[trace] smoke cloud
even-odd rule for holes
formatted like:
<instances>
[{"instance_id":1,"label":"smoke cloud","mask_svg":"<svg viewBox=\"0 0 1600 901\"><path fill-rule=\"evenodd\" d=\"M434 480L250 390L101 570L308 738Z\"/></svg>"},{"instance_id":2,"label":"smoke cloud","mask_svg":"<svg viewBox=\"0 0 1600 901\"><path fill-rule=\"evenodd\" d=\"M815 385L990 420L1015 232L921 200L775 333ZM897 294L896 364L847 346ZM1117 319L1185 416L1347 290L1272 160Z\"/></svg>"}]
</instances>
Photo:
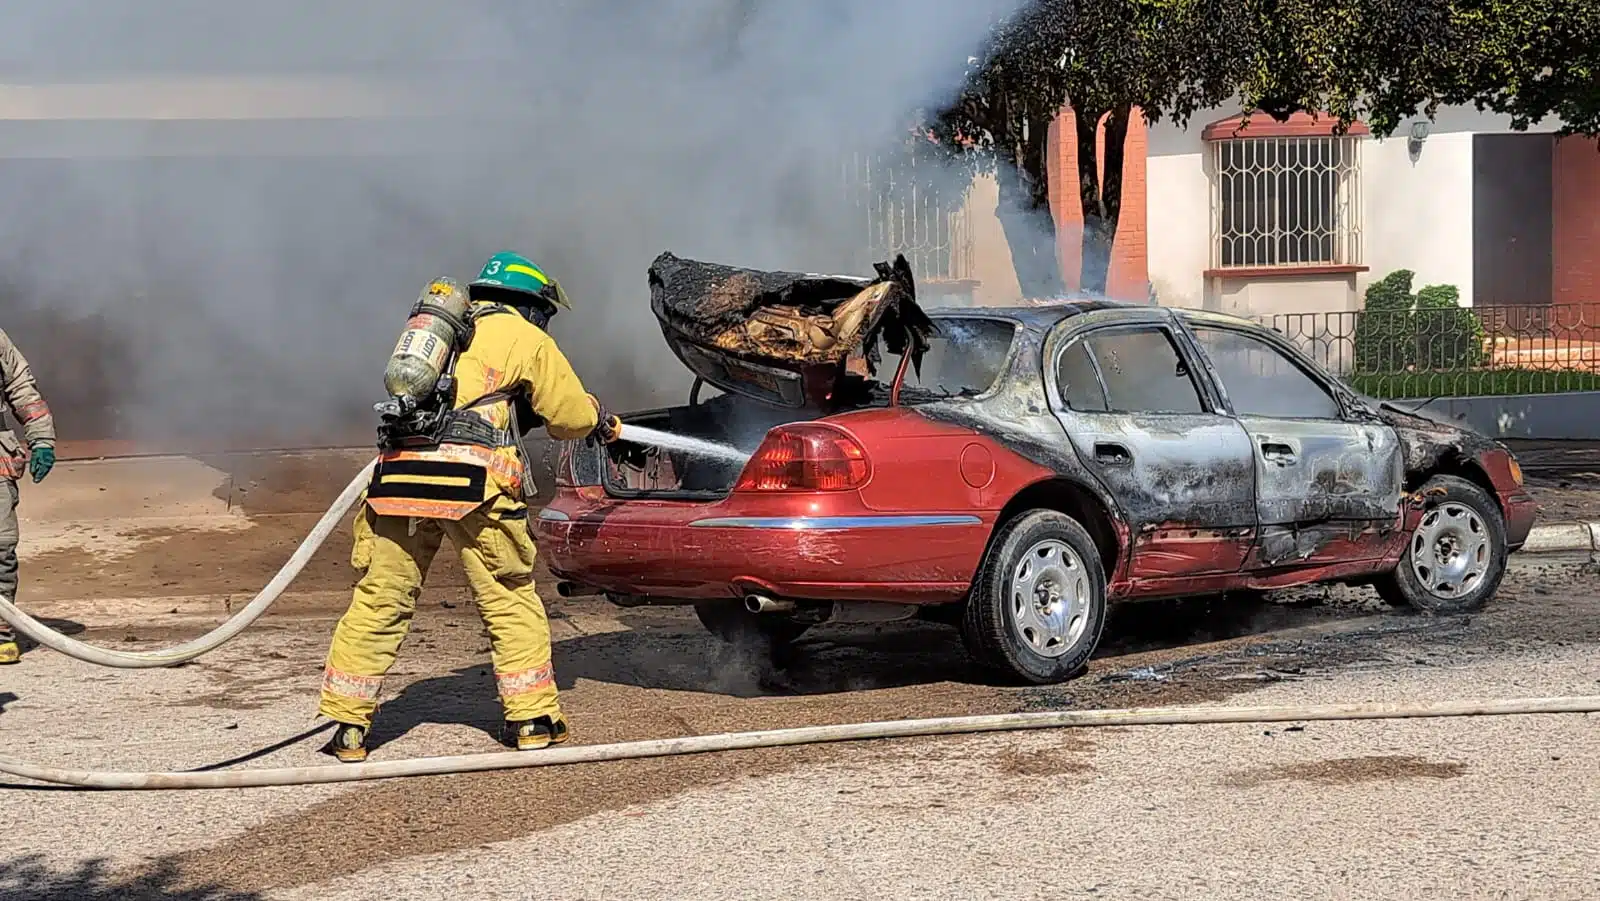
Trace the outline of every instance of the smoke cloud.
<instances>
[{"instance_id":1,"label":"smoke cloud","mask_svg":"<svg viewBox=\"0 0 1600 901\"><path fill-rule=\"evenodd\" d=\"M468 279L487 255L506 248L527 253L562 281L576 309L556 318L551 330L590 388L620 410L682 402L691 376L670 356L649 313L645 268L659 251L765 268L860 271L865 231L842 174L845 157L902 139L910 111L949 96L986 23L1021 0L588 0L584 2L285 0L270 4L187 0L15 0L0 38L0 325L21 343L67 431L88 435L227 434L278 438L369 429L386 358L422 283L440 272Z\"/></svg>"}]
</instances>

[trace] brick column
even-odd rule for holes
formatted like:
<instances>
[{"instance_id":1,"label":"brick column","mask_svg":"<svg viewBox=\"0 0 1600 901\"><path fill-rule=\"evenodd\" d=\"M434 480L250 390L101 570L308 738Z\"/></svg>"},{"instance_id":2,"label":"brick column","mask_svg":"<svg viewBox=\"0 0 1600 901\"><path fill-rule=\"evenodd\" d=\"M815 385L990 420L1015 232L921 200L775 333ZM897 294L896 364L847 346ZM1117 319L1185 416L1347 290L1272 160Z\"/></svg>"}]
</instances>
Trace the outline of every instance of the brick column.
<instances>
[{"instance_id":1,"label":"brick column","mask_svg":"<svg viewBox=\"0 0 1600 901\"><path fill-rule=\"evenodd\" d=\"M1147 125L1142 115L1135 109L1128 127L1125 145L1121 215L1112 250L1107 293L1120 299L1143 301L1148 294L1147 199ZM1057 227L1059 252L1064 280L1069 291L1081 287L1082 234L1082 210L1078 187L1076 123L1069 107L1056 120L1052 127L1047 149L1052 211ZM1102 184L1104 175L1104 124L1103 119L1096 134Z\"/></svg>"},{"instance_id":2,"label":"brick column","mask_svg":"<svg viewBox=\"0 0 1600 901\"><path fill-rule=\"evenodd\" d=\"M1571 137L1555 142L1553 166L1552 246L1553 250L1553 304L1579 306L1586 324L1600 327L1600 144L1594 139ZM1562 318L1576 320L1578 313L1575 309Z\"/></svg>"}]
</instances>

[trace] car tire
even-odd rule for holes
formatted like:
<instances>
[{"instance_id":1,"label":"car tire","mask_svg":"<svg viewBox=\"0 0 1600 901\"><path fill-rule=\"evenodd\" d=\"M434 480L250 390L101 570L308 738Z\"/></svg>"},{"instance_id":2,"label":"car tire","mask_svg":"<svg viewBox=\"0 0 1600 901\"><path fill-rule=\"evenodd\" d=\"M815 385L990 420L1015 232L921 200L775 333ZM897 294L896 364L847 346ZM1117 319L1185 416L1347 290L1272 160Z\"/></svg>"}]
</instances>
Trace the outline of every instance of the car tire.
<instances>
[{"instance_id":1,"label":"car tire","mask_svg":"<svg viewBox=\"0 0 1600 901\"><path fill-rule=\"evenodd\" d=\"M1508 554L1503 515L1493 497L1472 482L1453 476L1435 476L1420 489L1426 504L1421 522L1411 535L1396 568L1373 583L1381 598L1394 607L1406 606L1422 612L1443 615L1465 613L1480 609L1496 593L1507 568Z\"/></svg>"},{"instance_id":2,"label":"car tire","mask_svg":"<svg viewBox=\"0 0 1600 901\"><path fill-rule=\"evenodd\" d=\"M708 631L739 650L756 654L769 661L782 665L787 659L790 646L806 632L809 626L776 615L751 613L740 600L698 601L694 606L697 618Z\"/></svg>"},{"instance_id":3,"label":"car tire","mask_svg":"<svg viewBox=\"0 0 1600 901\"><path fill-rule=\"evenodd\" d=\"M1098 645L1107 619L1106 580L1099 550L1089 533L1074 519L1056 510L1034 509L1013 518L999 527L979 568L968 599L961 629L966 647L980 664L1027 683L1036 685L1061 683L1081 674Z\"/></svg>"}]
</instances>

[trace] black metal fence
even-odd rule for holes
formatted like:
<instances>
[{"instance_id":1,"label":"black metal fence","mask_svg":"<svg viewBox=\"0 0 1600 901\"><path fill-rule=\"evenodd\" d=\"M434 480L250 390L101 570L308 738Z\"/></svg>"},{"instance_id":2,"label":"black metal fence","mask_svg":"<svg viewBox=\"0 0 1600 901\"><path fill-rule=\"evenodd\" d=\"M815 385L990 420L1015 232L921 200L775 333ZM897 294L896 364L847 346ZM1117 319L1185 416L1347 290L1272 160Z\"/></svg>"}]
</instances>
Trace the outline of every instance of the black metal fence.
<instances>
[{"instance_id":1,"label":"black metal fence","mask_svg":"<svg viewBox=\"0 0 1600 901\"><path fill-rule=\"evenodd\" d=\"M958 281L972 278L974 251L967 206L971 175L928 156L909 153L857 154L845 159L843 177L860 217L854 227L860 229L859 246L863 255L856 267L869 269L872 262L892 258L895 253L904 253L919 281Z\"/></svg>"},{"instance_id":2,"label":"black metal fence","mask_svg":"<svg viewBox=\"0 0 1600 901\"><path fill-rule=\"evenodd\" d=\"M1341 375L1360 392L1379 398L1537 394L1600 389L1600 303L1551 306L1467 307L1453 306L1408 310L1374 310L1273 315L1269 324L1295 342L1327 368Z\"/></svg>"}]
</instances>

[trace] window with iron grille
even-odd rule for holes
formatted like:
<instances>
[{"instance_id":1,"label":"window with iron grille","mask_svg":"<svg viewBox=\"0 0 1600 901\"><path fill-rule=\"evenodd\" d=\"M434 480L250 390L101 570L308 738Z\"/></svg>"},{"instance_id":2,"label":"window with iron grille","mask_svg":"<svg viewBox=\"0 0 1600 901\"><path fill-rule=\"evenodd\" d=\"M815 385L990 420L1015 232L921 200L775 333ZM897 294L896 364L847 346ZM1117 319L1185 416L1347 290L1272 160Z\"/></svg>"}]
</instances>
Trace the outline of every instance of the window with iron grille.
<instances>
[{"instance_id":1,"label":"window with iron grille","mask_svg":"<svg viewBox=\"0 0 1600 901\"><path fill-rule=\"evenodd\" d=\"M1300 267L1361 264L1360 138L1347 136L1237 138L1212 142L1213 165L1212 198L1212 268Z\"/></svg>"}]
</instances>

